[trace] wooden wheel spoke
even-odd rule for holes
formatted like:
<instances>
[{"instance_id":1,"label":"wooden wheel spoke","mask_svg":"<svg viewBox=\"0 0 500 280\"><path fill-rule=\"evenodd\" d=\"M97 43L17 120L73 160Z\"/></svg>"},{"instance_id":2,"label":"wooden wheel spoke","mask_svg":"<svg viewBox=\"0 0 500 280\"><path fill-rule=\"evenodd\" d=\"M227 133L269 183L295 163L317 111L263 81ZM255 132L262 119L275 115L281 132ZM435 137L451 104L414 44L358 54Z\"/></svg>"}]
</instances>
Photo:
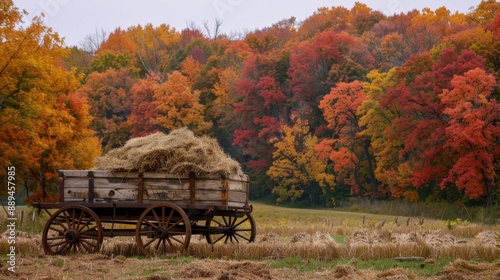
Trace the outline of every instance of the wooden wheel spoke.
<instances>
[{"instance_id":1,"label":"wooden wheel spoke","mask_svg":"<svg viewBox=\"0 0 500 280\"><path fill-rule=\"evenodd\" d=\"M76 215L76 209L73 209L73 220L74 228L77 232L79 229L81 224L84 220L84 211L81 211L79 216L77 220Z\"/></svg>"},{"instance_id":2,"label":"wooden wheel spoke","mask_svg":"<svg viewBox=\"0 0 500 280\"><path fill-rule=\"evenodd\" d=\"M158 244L156 245L156 249L154 250L158 251L163 240L164 239L158 239Z\"/></svg>"},{"instance_id":3,"label":"wooden wheel spoke","mask_svg":"<svg viewBox=\"0 0 500 280\"><path fill-rule=\"evenodd\" d=\"M180 220L176 222L166 229L169 230L176 226L182 222L184 221L182 220Z\"/></svg>"},{"instance_id":4,"label":"wooden wheel spoke","mask_svg":"<svg viewBox=\"0 0 500 280\"><path fill-rule=\"evenodd\" d=\"M169 238L165 238L164 241L166 241L170 247L170 248L174 248L174 246ZM169 250L165 249L165 253L166 252Z\"/></svg>"},{"instance_id":5,"label":"wooden wheel spoke","mask_svg":"<svg viewBox=\"0 0 500 280\"><path fill-rule=\"evenodd\" d=\"M156 240L158 239L156 238L151 238L145 245L144 243L144 248L148 247L150 245Z\"/></svg>"},{"instance_id":6,"label":"wooden wheel spoke","mask_svg":"<svg viewBox=\"0 0 500 280\"><path fill-rule=\"evenodd\" d=\"M167 243L166 239L163 239L162 241L163 247L163 251L166 252L168 251Z\"/></svg>"},{"instance_id":7,"label":"wooden wheel spoke","mask_svg":"<svg viewBox=\"0 0 500 280\"><path fill-rule=\"evenodd\" d=\"M231 227L235 227L235 224L238 218L236 217L234 217L231 224Z\"/></svg>"},{"instance_id":8,"label":"wooden wheel spoke","mask_svg":"<svg viewBox=\"0 0 500 280\"><path fill-rule=\"evenodd\" d=\"M76 210L73 208L71 212L71 227L72 229L76 229L75 225L76 219L75 214L76 216Z\"/></svg>"},{"instance_id":9,"label":"wooden wheel spoke","mask_svg":"<svg viewBox=\"0 0 500 280\"><path fill-rule=\"evenodd\" d=\"M93 244L86 242L82 240L82 241L78 243L80 244L79 245L86 249L88 253L89 251L89 253L95 251L91 247L96 248Z\"/></svg>"},{"instance_id":10,"label":"wooden wheel spoke","mask_svg":"<svg viewBox=\"0 0 500 280\"><path fill-rule=\"evenodd\" d=\"M50 227L49 228L49 229L57 232L61 234L64 234L65 230L62 230L54 228L52 226Z\"/></svg>"},{"instance_id":11,"label":"wooden wheel spoke","mask_svg":"<svg viewBox=\"0 0 500 280\"><path fill-rule=\"evenodd\" d=\"M151 234L155 232L154 230L144 230L139 232L141 236L148 235L146 234Z\"/></svg>"},{"instance_id":12,"label":"wooden wheel spoke","mask_svg":"<svg viewBox=\"0 0 500 280\"><path fill-rule=\"evenodd\" d=\"M239 242L239 241L236 236L236 234L232 235L231 236L231 241L234 237L234 239L238 244Z\"/></svg>"},{"instance_id":13,"label":"wooden wheel spoke","mask_svg":"<svg viewBox=\"0 0 500 280\"><path fill-rule=\"evenodd\" d=\"M212 242L214 244L218 242L224 238L225 236L226 235L221 235L219 238Z\"/></svg>"},{"instance_id":14,"label":"wooden wheel spoke","mask_svg":"<svg viewBox=\"0 0 500 280\"><path fill-rule=\"evenodd\" d=\"M78 248L80 252L83 252L81 243L76 243L76 247Z\"/></svg>"},{"instance_id":15,"label":"wooden wheel spoke","mask_svg":"<svg viewBox=\"0 0 500 280\"><path fill-rule=\"evenodd\" d=\"M56 237L47 237L46 240L52 240L65 239L65 237L63 236L58 236Z\"/></svg>"},{"instance_id":16,"label":"wooden wheel spoke","mask_svg":"<svg viewBox=\"0 0 500 280\"><path fill-rule=\"evenodd\" d=\"M54 219L55 222L61 226L64 230L65 231L69 229L68 226L67 228L65 224L60 221L58 220L60 219L55 218L57 219Z\"/></svg>"},{"instance_id":17,"label":"wooden wheel spoke","mask_svg":"<svg viewBox=\"0 0 500 280\"><path fill-rule=\"evenodd\" d=\"M184 244L184 241L180 240L177 238L173 236L170 236L166 239L171 239L179 243L180 244Z\"/></svg>"},{"instance_id":18,"label":"wooden wheel spoke","mask_svg":"<svg viewBox=\"0 0 500 280\"><path fill-rule=\"evenodd\" d=\"M174 213L174 210L172 209L169 214L169 216L167 221L164 225L163 223L164 226L168 226L170 223Z\"/></svg>"},{"instance_id":19,"label":"wooden wheel spoke","mask_svg":"<svg viewBox=\"0 0 500 280\"><path fill-rule=\"evenodd\" d=\"M60 254L66 249L69 244L68 243L64 243L64 246L63 246L57 250L58 251L54 253Z\"/></svg>"},{"instance_id":20,"label":"wooden wheel spoke","mask_svg":"<svg viewBox=\"0 0 500 280\"><path fill-rule=\"evenodd\" d=\"M226 217L224 216L222 216L224 223L225 226L227 226L231 223L228 223L228 221L226 221Z\"/></svg>"},{"instance_id":21,"label":"wooden wheel spoke","mask_svg":"<svg viewBox=\"0 0 500 280\"><path fill-rule=\"evenodd\" d=\"M161 226L165 226L165 215L166 217L165 210L166 210L165 207L161 207L161 215L162 221Z\"/></svg>"},{"instance_id":22,"label":"wooden wheel spoke","mask_svg":"<svg viewBox=\"0 0 500 280\"><path fill-rule=\"evenodd\" d=\"M223 224L218 221L214 219L211 220L213 221L219 225L220 226L225 226Z\"/></svg>"},{"instance_id":23,"label":"wooden wheel spoke","mask_svg":"<svg viewBox=\"0 0 500 280\"><path fill-rule=\"evenodd\" d=\"M97 240L98 238L98 236L86 235L79 235L80 238L85 239L90 239Z\"/></svg>"},{"instance_id":24,"label":"wooden wheel spoke","mask_svg":"<svg viewBox=\"0 0 500 280\"><path fill-rule=\"evenodd\" d=\"M82 229L83 229L89 225L93 220L91 219L87 219L89 220L86 220L85 224L84 224L80 227L79 227L75 230L80 231Z\"/></svg>"},{"instance_id":25,"label":"wooden wheel spoke","mask_svg":"<svg viewBox=\"0 0 500 280\"><path fill-rule=\"evenodd\" d=\"M144 221L149 225L153 227L155 229L159 227L160 226L156 225L148 220L146 219L142 220Z\"/></svg>"},{"instance_id":26,"label":"wooden wheel spoke","mask_svg":"<svg viewBox=\"0 0 500 280\"><path fill-rule=\"evenodd\" d=\"M246 218L237 224L232 227L236 228L245 222L249 220L248 217Z\"/></svg>"},{"instance_id":27,"label":"wooden wheel spoke","mask_svg":"<svg viewBox=\"0 0 500 280\"><path fill-rule=\"evenodd\" d=\"M48 244L49 247L53 247L58 246L65 244L69 244L65 241L67 240L65 240L60 242Z\"/></svg>"},{"instance_id":28,"label":"wooden wheel spoke","mask_svg":"<svg viewBox=\"0 0 500 280\"><path fill-rule=\"evenodd\" d=\"M248 241L249 242L251 242L250 238L248 238L244 236L239 234L240 233L235 232L235 237L238 236Z\"/></svg>"},{"instance_id":29,"label":"wooden wheel spoke","mask_svg":"<svg viewBox=\"0 0 500 280\"><path fill-rule=\"evenodd\" d=\"M97 225L94 226L89 228L84 231L79 232L80 236L81 235L94 230L97 229Z\"/></svg>"},{"instance_id":30,"label":"wooden wheel spoke","mask_svg":"<svg viewBox=\"0 0 500 280\"><path fill-rule=\"evenodd\" d=\"M97 247L98 245L99 244L90 242L86 239L80 239L79 241L82 243L84 243L92 247Z\"/></svg>"},{"instance_id":31,"label":"wooden wheel spoke","mask_svg":"<svg viewBox=\"0 0 500 280\"><path fill-rule=\"evenodd\" d=\"M159 225L161 225L161 222L155 210L153 209L151 210L155 218Z\"/></svg>"},{"instance_id":32,"label":"wooden wheel spoke","mask_svg":"<svg viewBox=\"0 0 500 280\"><path fill-rule=\"evenodd\" d=\"M85 216L85 212L83 211L81 211L79 219L79 221L84 221L85 219L84 220ZM82 227L82 228L86 226L89 222L90 221L91 221L90 217L89 219L87 219L85 224ZM81 228L77 228L78 231Z\"/></svg>"}]
</instances>

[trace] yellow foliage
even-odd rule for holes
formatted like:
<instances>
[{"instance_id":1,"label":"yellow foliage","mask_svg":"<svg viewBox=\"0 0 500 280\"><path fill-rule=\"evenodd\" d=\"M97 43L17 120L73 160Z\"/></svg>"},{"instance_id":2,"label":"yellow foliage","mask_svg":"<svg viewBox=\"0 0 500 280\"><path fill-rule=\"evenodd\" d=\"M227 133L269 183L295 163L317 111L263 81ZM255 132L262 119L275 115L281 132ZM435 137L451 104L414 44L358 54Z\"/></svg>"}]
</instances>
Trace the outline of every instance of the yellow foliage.
<instances>
[{"instance_id":1,"label":"yellow foliage","mask_svg":"<svg viewBox=\"0 0 500 280\"><path fill-rule=\"evenodd\" d=\"M169 130L172 130L183 127L187 127L198 133L204 133L212 127L212 123L204 120L203 114L205 107L199 101L200 91L192 91L188 78L184 76L178 71L174 71L172 74L168 75L168 81L161 85L159 91L155 92L154 96L156 108L158 115L154 121L157 124Z\"/></svg>"},{"instance_id":2,"label":"yellow foliage","mask_svg":"<svg viewBox=\"0 0 500 280\"><path fill-rule=\"evenodd\" d=\"M313 187L316 183L325 193L325 188L333 188L334 184L334 175L326 173L327 165L327 159L320 156L315 149L319 141L316 136L309 134L309 127L307 121L296 118L293 126L282 125L283 135L281 140L277 140L274 144L276 150L273 154L273 164L266 173L278 184L273 189L273 193L278 195L277 203L289 199L293 201L299 199L306 190Z\"/></svg>"}]
</instances>

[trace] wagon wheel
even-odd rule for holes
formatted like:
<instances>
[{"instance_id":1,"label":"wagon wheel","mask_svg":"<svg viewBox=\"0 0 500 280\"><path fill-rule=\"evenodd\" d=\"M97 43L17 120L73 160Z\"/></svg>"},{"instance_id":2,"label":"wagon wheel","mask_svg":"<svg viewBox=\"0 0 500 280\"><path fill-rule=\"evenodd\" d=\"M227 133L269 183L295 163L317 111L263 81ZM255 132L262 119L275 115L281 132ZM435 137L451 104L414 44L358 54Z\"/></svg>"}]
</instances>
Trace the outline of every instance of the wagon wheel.
<instances>
[{"instance_id":1,"label":"wagon wheel","mask_svg":"<svg viewBox=\"0 0 500 280\"><path fill-rule=\"evenodd\" d=\"M239 216L234 213L225 215L213 216L205 222L208 229L206 236L208 243L213 244L222 241L225 243L232 242L253 242L256 235L256 228L255 221L252 215L249 212L242 216Z\"/></svg>"},{"instance_id":2,"label":"wagon wheel","mask_svg":"<svg viewBox=\"0 0 500 280\"><path fill-rule=\"evenodd\" d=\"M99 251L103 240L103 231L101 223L98 217L93 211L86 207L78 205L62 207L52 215L45 225L42 236L42 243L45 253L50 255L74 253L95 253Z\"/></svg>"},{"instance_id":3,"label":"wagon wheel","mask_svg":"<svg viewBox=\"0 0 500 280\"><path fill-rule=\"evenodd\" d=\"M170 252L174 252L187 249L189 245L191 236L191 224L189 219L183 209L176 205L169 203L163 203L148 207L139 218L136 228L136 241L143 254L147 256L164 254Z\"/></svg>"}]
</instances>

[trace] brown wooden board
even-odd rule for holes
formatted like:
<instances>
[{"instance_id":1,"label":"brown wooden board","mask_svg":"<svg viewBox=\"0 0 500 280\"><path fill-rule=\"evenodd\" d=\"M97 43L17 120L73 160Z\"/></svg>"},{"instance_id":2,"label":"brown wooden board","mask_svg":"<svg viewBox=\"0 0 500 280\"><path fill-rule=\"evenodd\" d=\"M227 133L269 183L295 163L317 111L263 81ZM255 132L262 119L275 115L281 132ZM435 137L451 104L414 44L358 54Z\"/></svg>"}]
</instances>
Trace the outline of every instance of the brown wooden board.
<instances>
[{"instance_id":1,"label":"brown wooden board","mask_svg":"<svg viewBox=\"0 0 500 280\"><path fill-rule=\"evenodd\" d=\"M85 202L92 201L89 197L89 182L93 179L93 202L137 201L141 203L150 203L166 201L181 205L205 205L224 206L243 207L247 205L249 187L248 176L231 175L227 178L218 174L198 178L194 178L194 188L190 189L192 178L182 177L166 173L147 172L143 174L136 172L116 172L100 170L94 170L90 172L86 170L64 170L60 172L64 182L62 190L65 203L79 201ZM142 196L138 196L139 185L142 181Z\"/></svg>"}]
</instances>

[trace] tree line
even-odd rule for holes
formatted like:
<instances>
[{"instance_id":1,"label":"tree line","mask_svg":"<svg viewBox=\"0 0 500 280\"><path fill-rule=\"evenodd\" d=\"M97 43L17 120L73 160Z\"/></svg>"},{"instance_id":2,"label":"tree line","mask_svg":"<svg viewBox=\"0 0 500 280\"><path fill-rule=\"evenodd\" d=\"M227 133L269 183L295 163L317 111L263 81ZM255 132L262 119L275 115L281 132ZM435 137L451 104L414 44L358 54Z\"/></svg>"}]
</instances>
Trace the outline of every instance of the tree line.
<instances>
[{"instance_id":1,"label":"tree line","mask_svg":"<svg viewBox=\"0 0 500 280\"><path fill-rule=\"evenodd\" d=\"M10 0L1 0L0 33L0 146L1 166L15 165L21 180L34 194L31 199L48 198L56 188L57 170L92 168L94 157L121 146L132 137L139 137L158 131L167 132L180 127L188 127L196 133L214 136L226 151L241 163L252 178L252 197L274 196L277 202L304 200L313 205L333 206L338 202L356 196L384 199L396 198L411 201L460 201L470 205L493 205L498 203L500 186L497 178L500 131L499 81L500 69L500 2L485 0L467 13L452 13L445 8L416 10L387 16L359 2L350 9L342 7L322 7L301 23L292 17L278 22L269 27L231 37L218 31L222 21L215 21L213 33L207 23L202 29L193 24L179 31L166 24L118 28L108 35L98 34L87 36L79 47L67 47L57 33L44 25L43 18L37 16L25 27L19 24L28 16L16 8ZM6 178L6 170L0 170L0 177Z\"/></svg>"}]
</instances>

